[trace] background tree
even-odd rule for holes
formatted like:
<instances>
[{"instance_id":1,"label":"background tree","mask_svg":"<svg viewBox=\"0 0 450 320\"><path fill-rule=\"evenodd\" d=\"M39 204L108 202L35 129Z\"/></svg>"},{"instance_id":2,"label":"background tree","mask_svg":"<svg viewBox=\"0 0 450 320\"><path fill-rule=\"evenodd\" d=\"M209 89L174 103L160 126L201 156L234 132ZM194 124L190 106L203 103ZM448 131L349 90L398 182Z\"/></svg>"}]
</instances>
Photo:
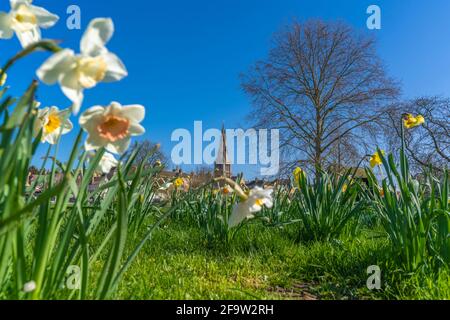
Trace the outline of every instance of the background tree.
<instances>
[{"instance_id":1,"label":"background tree","mask_svg":"<svg viewBox=\"0 0 450 320\"><path fill-rule=\"evenodd\" d=\"M295 22L274 36L274 44L265 60L257 62L242 78L242 87L252 100L253 108L251 117L256 122L252 124L261 128L277 128L281 130L281 144L284 168L289 170L294 166L299 164L323 169L332 164L349 162L353 163L367 153L367 138L374 129L373 123L379 116L383 106L397 96L399 90L393 80L387 77L384 67L376 53L374 39L358 33L342 23L329 23L315 20L304 23ZM370 146L370 152L375 147Z\"/></svg>"},{"instance_id":2,"label":"background tree","mask_svg":"<svg viewBox=\"0 0 450 320\"><path fill-rule=\"evenodd\" d=\"M135 164L140 164L150 153L150 156L147 161L149 165L154 165L158 160L167 168L170 164L168 158L161 150L160 145L148 140L141 141L135 141L126 154L124 159L128 159L133 152L138 149L140 150L135 160Z\"/></svg>"},{"instance_id":3,"label":"background tree","mask_svg":"<svg viewBox=\"0 0 450 320\"><path fill-rule=\"evenodd\" d=\"M214 169L212 166L204 165L200 165L195 168L195 169L191 174L190 186L194 188L200 187L209 182L214 178Z\"/></svg>"},{"instance_id":4,"label":"background tree","mask_svg":"<svg viewBox=\"0 0 450 320\"><path fill-rule=\"evenodd\" d=\"M407 153L414 171L419 174L425 168L433 167L437 172L449 167L450 161L450 99L438 97L421 97L416 99L393 105L388 107L383 117L380 118L380 126L384 126L385 130L385 135L388 145L391 150L395 150L400 148L400 120L403 114L423 115L427 122L422 126L406 131L405 136Z\"/></svg>"}]
</instances>

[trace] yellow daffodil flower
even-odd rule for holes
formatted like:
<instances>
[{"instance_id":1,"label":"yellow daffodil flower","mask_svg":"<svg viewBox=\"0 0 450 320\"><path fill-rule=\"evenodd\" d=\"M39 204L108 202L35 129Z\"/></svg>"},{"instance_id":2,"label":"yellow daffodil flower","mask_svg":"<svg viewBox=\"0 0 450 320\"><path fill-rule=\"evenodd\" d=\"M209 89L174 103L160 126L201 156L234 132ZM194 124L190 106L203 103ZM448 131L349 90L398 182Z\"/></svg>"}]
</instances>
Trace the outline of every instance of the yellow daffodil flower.
<instances>
[{"instance_id":1,"label":"yellow daffodil flower","mask_svg":"<svg viewBox=\"0 0 450 320\"><path fill-rule=\"evenodd\" d=\"M370 161L370 165L373 169L374 168L377 166L382 165L382 161L381 156L385 156L385 151L382 150L381 153L381 155L380 154L379 152L376 152L372 157Z\"/></svg>"},{"instance_id":2,"label":"yellow daffodil flower","mask_svg":"<svg viewBox=\"0 0 450 320\"><path fill-rule=\"evenodd\" d=\"M293 172L294 180L297 185L301 184L300 183L300 179L303 177L305 177L305 173L301 168L297 167Z\"/></svg>"},{"instance_id":3,"label":"yellow daffodil flower","mask_svg":"<svg viewBox=\"0 0 450 320\"><path fill-rule=\"evenodd\" d=\"M403 118L405 128L410 129L421 125L425 123L425 118L421 115L415 116L415 117L411 114L407 114L406 116L405 114L404 120Z\"/></svg>"},{"instance_id":4,"label":"yellow daffodil flower","mask_svg":"<svg viewBox=\"0 0 450 320\"><path fill-rule=\"evenodd\" d=\"M174 182L174 186L177 188L179 188L183 186L184 185L184 181L183 178L177 178Z\"/></svg>"}]
</instances>

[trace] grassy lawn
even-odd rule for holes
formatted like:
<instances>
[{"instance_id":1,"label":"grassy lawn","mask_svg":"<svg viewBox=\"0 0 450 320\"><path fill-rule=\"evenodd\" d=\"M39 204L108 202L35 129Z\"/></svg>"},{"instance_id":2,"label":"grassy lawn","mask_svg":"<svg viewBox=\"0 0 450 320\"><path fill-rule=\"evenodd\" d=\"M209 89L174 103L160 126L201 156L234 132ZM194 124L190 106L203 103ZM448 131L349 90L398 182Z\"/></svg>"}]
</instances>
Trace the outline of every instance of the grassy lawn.
<instances>
[{"instance_id":1,"label":"grassy lawn","mask_svg":"<svg viewBox=\"0 0 450 320\"><path fill-rule=\"evenodd\" d=\"M450 285L448 274L442 274L438 277L402 274L383 266L383 290L376 292L369 291L366 286L368 266L373 265L385 266L387 259L385 253L388 249L387 239L373 237L373 232L365 231L352 238L348 237L332 243L315 243L303 244L296 241L289 230L270 229L254 223L241 231L229 246L219 244L207 245L198 229L174 222L170 222L155 233L154 237L146 246L125 276L116 296L117 299L401 299L413 298L417 299L450 298Z\"/></svg>"}]
</instances>

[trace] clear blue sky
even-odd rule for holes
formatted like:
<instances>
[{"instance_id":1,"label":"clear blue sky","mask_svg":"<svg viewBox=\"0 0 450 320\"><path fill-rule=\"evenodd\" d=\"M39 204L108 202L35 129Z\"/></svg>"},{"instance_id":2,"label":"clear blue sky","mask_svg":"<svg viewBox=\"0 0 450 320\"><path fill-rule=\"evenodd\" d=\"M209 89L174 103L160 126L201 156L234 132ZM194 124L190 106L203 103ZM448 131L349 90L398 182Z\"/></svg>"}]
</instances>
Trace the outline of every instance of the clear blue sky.
<instances>
[{"instance_id":1,"label":"clear blue sky","mask_svg":"<svg viewBox=\"0 0 450 320\"><path fill-rule=\"evenodd\" d=\"M428 94L450 96L450 0L423 1L419 0L344 0L213 0L130 1L108 0L75 0L71 1L35 0L33 4L42 6L59 15L61 19L56 27L43 31L44 37L62 40L62 46L78 49L83 30L91 19L97 17L112 17L115 23L116 32L108 47L113 52L120 56L128 68L129 77L120 82L112 84L100 84L97 88L87 91L83 109L96 104L107 104L114 99L124 104L140 103L147 107L147 115L144 124L147 130L145 138L161 143L168 154L174 144L169 141L173 130L179 128L192 129L194 120L202 120L206 128L220 128L223 120L228 128L246 127L245 117L250 111L249 101L240 88L239 74L248 69L256 60L266 57L272 34L293 19L321 18L327 20L342 20L365 32L374 33L378 40L378 50L391 75L402 83L404 97L411 97ZM18 95L24 90L34 76L34 72L48 54L39 53L17 65L10 73L9 80L13 94ZM56 105L63 108L68 106L69 102L56 86L50 87L43 85L39 89L38 98L45 105ZM382 31L370 31L366 29L366 8L371 4L378 4L382 10ZM69 31L66 27L66 9L69 4L78 4L82 11L82 30ZM0 64L20 49L17 39L8 41L0 40ZM1 0L0 11L9 10L8 0ZM241 168L250 176L257 172L256 167Z\"/></svg>"}]
</instances>

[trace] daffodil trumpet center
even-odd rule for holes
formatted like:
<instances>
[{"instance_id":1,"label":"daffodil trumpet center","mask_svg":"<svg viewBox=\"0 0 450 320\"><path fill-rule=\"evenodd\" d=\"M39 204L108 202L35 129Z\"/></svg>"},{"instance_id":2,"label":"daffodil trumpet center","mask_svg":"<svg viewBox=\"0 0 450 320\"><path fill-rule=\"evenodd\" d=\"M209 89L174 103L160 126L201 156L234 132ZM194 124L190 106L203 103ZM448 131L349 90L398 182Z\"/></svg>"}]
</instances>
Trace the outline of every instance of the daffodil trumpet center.
<instances>
[{"instance_id":1,"label":"daffodil trumpet center","mask_svg":"<svg viewBox=\"0 0 450 320\"><path fill-rule=\"evenodd\" d=\"M76 70L77 78L79 83L82 87L87 89L91 88L95 86L104 79L107 71L107 65L105 61L102 57L98 56L99 57L79 57L77 61Z\"/></svg>"},{"instance_id":2,"label":"daffodil trumpet center","mask_svg":"<svg viewBox=\"0 0 450 320\"><path fill-rule=\"evenodd\" d=\"M62 121L60 117L57 113L51 113L48 117L46 124L44 126L44 130L45 134L50 134L52 133L61 127Z\"/></svg>"},{"instance_id":3,"label":"daffodil trumpet center","mask_svg":"<svg viewBox=\"0 0 450 320\"><path fill-rule=\"evenodd\" d=\"M256 199L255 204L260 207L262 207L264 204L264 200L262 199Z\"/></svg>"},{"instance_id":4,"label":"daffodil trumpet center","mask_svg":"<svg viewBox=\"0 0 450 320\"><path fill-rule=\"evenodd\" d=\"M379 152L375 153L371 158L370 163L371 167L374 168L377 166L382 165L382 158L380 157L385 155L385 153L382 149L381 153Z\"/></svg>"},{"instance_id":5,"label":"daffodil trumpet center","mask_svg":"<svg viewBox=\"0 0 450 320\"><path fill-rule=\"evenodd\" d=\"M213 180L216 182L224 182L231 186L234 190L242 202L246 201L249 197L236 182L228 178L224 177L220 177Z\"/></svg>"},{"instance_id":6,"label":"daffodil trumpet center","mask_svg":"<svg viewBox=\"0 0 450 320\"><path fill-rule=\"evenodd\" d=\"M97 127L97 129L99 136L105 139L110 142L115 142L123 139L127 137L129 133L130 123L128 119L122 117L111 115L107 115L104 119Z\"/></svg>"},{"instance_id":7,"label":"daffodil trumpet center","mask_svg":"<svg viewBox=\"0 0 450 320\"><path fill-rule=\"evenodd\" d=\"M178 188L182 186L183 186L184 182L185 181L181 178L177 178L174 182L175 187Z\"/></svg>"}]
</instances>

